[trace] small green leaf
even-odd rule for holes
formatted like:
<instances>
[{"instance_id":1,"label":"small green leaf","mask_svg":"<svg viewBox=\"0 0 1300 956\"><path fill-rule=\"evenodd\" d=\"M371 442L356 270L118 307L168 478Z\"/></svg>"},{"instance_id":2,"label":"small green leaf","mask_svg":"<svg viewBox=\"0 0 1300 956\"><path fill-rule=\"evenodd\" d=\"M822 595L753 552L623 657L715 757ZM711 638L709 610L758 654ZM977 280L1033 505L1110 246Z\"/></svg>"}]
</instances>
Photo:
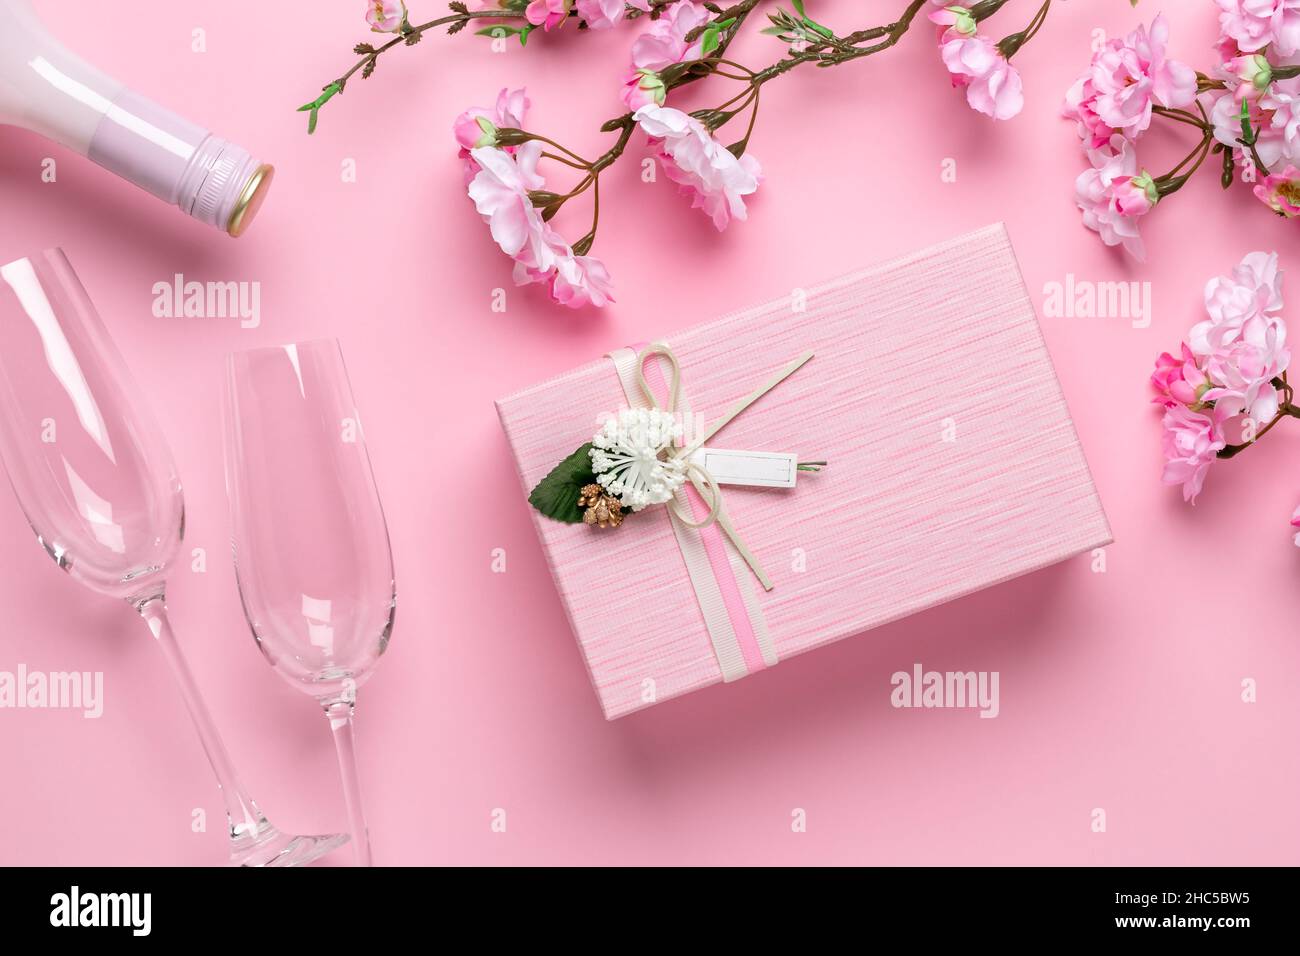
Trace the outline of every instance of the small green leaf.
<instances>
[{"instance_id":1,"label":"small green leaf","mask_svg":"<svg viewBox=\"0 0 1300 956\"><path fill-rule=\"evenodd\" d=\"M803 22L806 26L825 37L832 39L834 38L834 32L827 27L805 16Z\"/></svg>"},{"instance_id":2,"label":"small green leaf","mask_svg":"<svg viewBox=\"0 0 1300 956\"><path fill-rule=\"evenodd\" d=\"M590 451L592 446L589 441L567 457L542 479L529 495L529 503L541 513L549 518L566 523L582 523L584 511L577 504L583 486L596 482L591 466Z\"/></svg>"},{"instance_id":3,"label":"small green leaf","mask_svg":"<svg viewBox=\"0 0 1300 956\"><path fill-rule=\"evenodd\" d=\"M528 24L519 31L519 37L521 46L526 46L528 37L534 28L533 24Z\"/></svg>"},{"instance_id":4,"label":"small green leaf","mask_svg":"<svg viewBox=\"0 0 1300 956\"><path fill-rule=\"evenodd\" d=\"M706 29L702 36L701 50L703 55L706 56L719 47L720 43L717 30L712 27Z\"/></svg>"},{"instance_id":5,"label":"small green leaf","mask_svg":"<svg viewBox=\"0 0 1300 956\"><path fill-rule=\"evenodd\" d=\"M318 110L335 95L342 91L342 84L339 80L324 87L321 95L314 100L297 108L298 112L309 111L308 134L314 133L318 122Z\"/></svg>"},{"instance_id":6,"label":"small green leaf","mask_svg":"<svg viewBox=\"0 0 1300 956\"><path fill-rule=\"evenodd\" d=\"M806 16L804 6L803 0L791 0L792 5L801 18L802 17Z\"/></svg>"},{"instance_id":7,"label":"small green leaf","mask_svg":"<svg viewBox=\"0 0 1300 956\"><path fill-rule=\"evenodd\" d=\"M482 28L476 31L477 35L495 38L501 38L522 32L520 28L515 26L500 24Z\"/></svg>"}]
</instances>

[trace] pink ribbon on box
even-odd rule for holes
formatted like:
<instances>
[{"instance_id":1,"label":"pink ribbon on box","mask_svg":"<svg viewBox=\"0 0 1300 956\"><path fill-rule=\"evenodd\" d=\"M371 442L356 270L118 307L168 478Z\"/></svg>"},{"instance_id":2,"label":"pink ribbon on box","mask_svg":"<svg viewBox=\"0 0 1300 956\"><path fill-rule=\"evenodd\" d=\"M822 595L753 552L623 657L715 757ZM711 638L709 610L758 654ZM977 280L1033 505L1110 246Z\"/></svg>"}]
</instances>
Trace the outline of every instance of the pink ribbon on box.
<instances>
[{"instance_id":1,"label":"pink ribbon on box","mask_svg":"<svg viewBox=\"0 0 1300 956\"><path fill-rule=\"evenodd\" d=\"M676 491L674 503L666 509L724 679L729 682L779 662L754 588L755 577L768 589L771 585L722 512L721 493L705 471L706 483L694 480ZM690 414L675 358L664 342L651 344L643 343L609 353L631 408L647 408L659 405L656 395L667 395L667 411ZM707 433L711 436L756 400L813 357L806 353L745 399L733 406ZM669 361L673 376L671 384L666 378L660 363ZM707 486L713 499L707 502L700 491Z\"/></svg>"}]
</instances>

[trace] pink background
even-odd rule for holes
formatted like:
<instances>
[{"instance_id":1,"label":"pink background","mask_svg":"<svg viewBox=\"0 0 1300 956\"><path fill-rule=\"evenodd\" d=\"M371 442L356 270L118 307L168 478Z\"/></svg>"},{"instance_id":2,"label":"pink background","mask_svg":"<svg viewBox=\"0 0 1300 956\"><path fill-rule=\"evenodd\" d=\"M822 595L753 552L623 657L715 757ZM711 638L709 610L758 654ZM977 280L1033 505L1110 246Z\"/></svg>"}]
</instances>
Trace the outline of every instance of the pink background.
<instances>
[{"instance_id":1,"label":"pink background","mask_svg":"<svg viewBox=\"0 0 1300 956\"><path fill-rule=\"evenodd\" d=\"M208 572L175 574L169 600L181 639L243 776L274 822L304 832L344 828L342 800L325 721L261 660L242 620L226 546L229 528L220 463L218 383L224 351L328 334L342 339L391 528L400 597L394 642L360 702L360 760L377 863L1298 863L1297 679L1300 560L1286 526L1300 493L1300 447L1285 425L1239 460L1215 467L1194 510L1160 483L1157 415L1145 402L1150 361L1199 318L1202 283L1253 249L1277 250L1292 273L1300 258L1291 227L1206 173L1143 223L1152 259L1145 267L1109 252L1079 225L1070 192L1082 159L1058 101L1089 55L1090 30L1125 31L1158 6L1058 1L1044 30L1016 59L1027 83L1025 113L999 126L970 112L948 85L925 27L882 56L826 72L806 68L767 86L753 147L767 174L749 219L720 236L666 184L639 181L640 142L603 180L599 253L615 274L619 303L603 313L567 313L509 285L509 270L465 196L447 127L461 108L490 102L501 84L529 84L532 126L589 155L603 147L631 32L543 37L495 56L479 38L435 36L385 57L375 77L328 105L312 139L293 109L351 62L350 45L367 37L359 2L301 5L166 3L141 19L132 6L64 0L37 5L65 42L122 79L274 161L279 176L259 223L234 243L26 132L0 129L0 261L55 243L66 247L168 434L186 484L189 546L207 549ZM1102 575L1084 557L614 723L602 719L529 521L491 400L624 344L674 330L998 220L1006 221L1036 304L1051 280L1151 280L1155 321L1144 330L1123 319L1043 319L1043 328L1116 538ZM14 501L0 499L0 602L7 610L0 669L104 671L105 715L95 722L70 711L0 711L0 863L211 864L225 859L218 795L163 661L130 609L80 589L42 557ZM889 676L919 661L928 669L1000 671L1002 715L891 709ZM263 326L243 331L233 319L154 319L151 287L178 272L193 280L260 280ZM1168 3L1175 56L1205 68L1215 31L1210 2ZM1143 149L1155 172L1173 166L1185 145L1161 131ZM854 2L814 3L817 18L846 29L865 25ZM732 56L756 67L780 55L772 39L748 35ZM1017 0L992 21L1007 33L1026 24L1038 3ZM727 80L693 90L692 105L716 103ZM906 428L924 408L881 408ZM43 157L58 160L58 182L40 182ZM508 312L490 311L493 288L508 288ZM208 832L190 832L192 809L208 810ZM1240 701L1242 679L1258 681L1258 703ZM207 30L207 53L191 53L192 28ZM1090 812L1106 809L1108 832L1091 833ZM508 811L507 833L491 832L492 809ZM491 573L492 549L506 549L507 573ZM807 811L807 833L791 832L792 809ZM356 159L358 182L341 182L343 159ZM957 182L940 181L943 159L957 160ZM562 222L571 238L584 230L581 211ZM905 3L872 3L882 20Z\"/></svg>"}]
</instances>

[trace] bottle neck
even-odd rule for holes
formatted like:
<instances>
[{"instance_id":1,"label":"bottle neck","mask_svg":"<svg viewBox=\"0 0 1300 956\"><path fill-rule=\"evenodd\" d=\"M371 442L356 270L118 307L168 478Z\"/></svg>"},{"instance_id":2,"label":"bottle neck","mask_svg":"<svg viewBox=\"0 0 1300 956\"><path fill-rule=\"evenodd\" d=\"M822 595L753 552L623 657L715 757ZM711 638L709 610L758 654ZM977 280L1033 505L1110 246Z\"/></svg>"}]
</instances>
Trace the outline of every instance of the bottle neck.
<instances>
[{"instance_id":1,"label":"bottle neck","mask_svg":"<svg viewBox=\"0 0 1300 956\"><path fill-rule=\"evenodd\" d=\"M67 49L45 29L25 0L0 0L0 122L14 123L55 140L207 224L238 235L255 214L271 178L271 170L245 150L131 90Z\"/></svg>"},{"instance_id":2,"label":"bottle neck","mask_svg":"<svg viewBox=\"0 0 1300 956\"><path fill-rule=\"evenodd\" d=\"M250 198L247 194L263 165L242 148L223 139L128 88L115 97L96 129L87 152L88 158L210 226L228 231L237 212Z\"/></svg>"}]
</instances>

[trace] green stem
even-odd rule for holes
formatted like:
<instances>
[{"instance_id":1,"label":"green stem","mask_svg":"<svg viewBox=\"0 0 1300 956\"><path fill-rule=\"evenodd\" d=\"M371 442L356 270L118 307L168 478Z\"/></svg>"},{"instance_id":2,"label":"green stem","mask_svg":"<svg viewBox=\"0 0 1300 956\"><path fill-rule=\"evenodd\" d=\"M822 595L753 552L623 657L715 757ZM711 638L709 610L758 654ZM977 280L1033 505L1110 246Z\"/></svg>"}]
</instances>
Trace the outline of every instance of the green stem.
<instances>
[{"instance_id":1,"label":"green stem","mask_svg":"<svg viewBox=\"0 0 1300 956\"><path fill-rule=\"evenodd\" d=\"M541 142L561 151L570 157L582 168L590 169L592 164L577 154L551 139L536 133L529 131L525 131L529 139Z\"/></svg>"},{"instance_id":2,"label":"green stem","mask_svg":"<svg viewBox=\"0 0 1300 956\"><path fill-rule=\"evenodd\" d=\"M926 0L912 0L899 19L891 24L847 36L842 40L854 48L845 51L826 54L819 53L817 47L809 47L800 53L792 55L755 73L752 83L757 87L808 62L817 62L819 66L830 67L878 53L897 44L910 27L917 14L926 4ZM865 47L857 47L856 43L883 36L881 42Z\"/></svg>"},{"instance_id":3,"label":"green stem","mask_svg":"<svg viewBox=\"0 0 1300 956\"><path fill-rule=\"evenodd\" d=\"M1212 133L1208 129L1203 135L1201 142L1173 169L1154 180L1161 198L1176 192L1183 187L1190 178L1201 166L1210 153L1214 140ZM1185 172L1181 172L1186 165L1194 160L1194 164Z\"/></svg>"},{"instance_id":4,"label":"green stem","mask_svg":"<svg viewBox=\"0 0 1300 956\"><path fill-rule=\"evenodd\" d=\"M585 170L589 169L588 164L584 163L575 162L565 157L548 151L544 151L539 156L554 160L572 168Z\"/></svg>"},{"instance_id":5,"label":"green stem","mask_svg":"<svg viewBox=\"0 0 1300 956\"><path fill-rule=\"evenodd\" d=\"M1187 111L1183 110L1153 105L1152 109L1153 113L1185 124L1194 126L1204 131L1208 128L1209 124Z\"/></svg>"}]
</instances>

